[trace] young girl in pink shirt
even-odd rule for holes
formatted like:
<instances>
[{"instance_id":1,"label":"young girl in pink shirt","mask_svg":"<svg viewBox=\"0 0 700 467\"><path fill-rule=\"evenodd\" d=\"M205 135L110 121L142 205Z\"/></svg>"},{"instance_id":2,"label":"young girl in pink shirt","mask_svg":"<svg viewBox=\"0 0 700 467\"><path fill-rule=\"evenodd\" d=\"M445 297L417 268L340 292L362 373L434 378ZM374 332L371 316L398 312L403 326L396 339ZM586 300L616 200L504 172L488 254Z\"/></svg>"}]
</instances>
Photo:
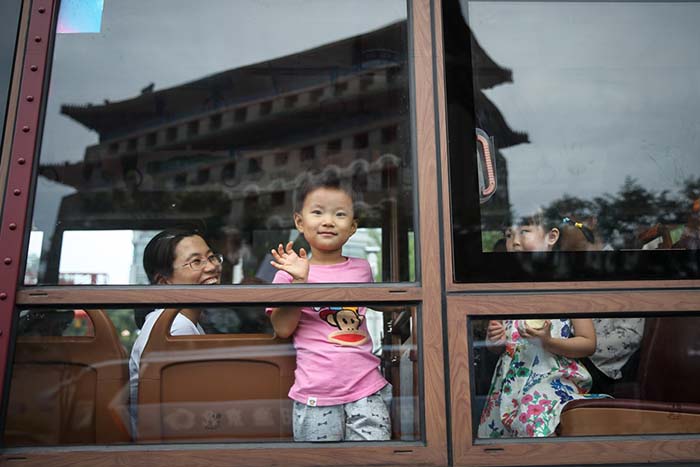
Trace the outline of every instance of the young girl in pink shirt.
<instances>
[{"instance_id":1,"label":"young girl in pink shirt","mask_svg":"<svg viewBox=\"0 0 700 467\"><path fill-rule=\"evenodd\" d=\"M276 335L285 338L291 336L298 356L294 383L288 395L294 400L293 427L295 441L389 440L391 436L391 423L389 413L391 387L379 371L380 360L371 352L372 346L365 319L365 308L353 306L330 306L310 307L287 306L268 310ZM303 248L295 253L290 242L271 251L273 258L272 265L279 269L272 283L353 283L373 281L372 271L367 260L342 256L342 247L357 230L357 221L352 190L343 186L338 178L309 180L299 191L297 209L294 215L295 226L309 244L311 251L310 258Z\"/></svg>"}]
</instances>

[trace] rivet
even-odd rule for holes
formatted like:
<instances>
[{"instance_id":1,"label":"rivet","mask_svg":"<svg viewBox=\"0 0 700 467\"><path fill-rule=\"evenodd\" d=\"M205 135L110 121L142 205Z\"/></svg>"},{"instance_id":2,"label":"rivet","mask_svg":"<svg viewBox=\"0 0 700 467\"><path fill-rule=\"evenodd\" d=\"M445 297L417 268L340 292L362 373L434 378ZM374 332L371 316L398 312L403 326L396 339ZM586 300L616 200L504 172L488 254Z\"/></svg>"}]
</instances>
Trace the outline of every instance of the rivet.
<instances>
[{"instance_id":1,"label":"rivet","mask_svg":"<svg viewBox=\"0 0 700 467\"><path fill-rule=\"evenodd\" d=\"M19 196L21 194L21 190L19 189L14 189L13 193L15 196Z\"/></svg>"},{"instance_id":2,"label":"rivet","mask_svg":"<svg viewBox=\"0 0 700 467\"><path fill-rule=\"evenodd\" d=\"M16 231L17 225L16 223L15 223L10 223L9 225L9 229L14 231L15 229Z\"/></svg>"},{"instance_id":3,"label":"rivet","mask_svg":"<svg viewBox=\"0 0 700 467\"><path fill-rule=\"evenodd\" d=\"M30 95L31 96L27 96L26 99L28 102L32 102L34 101L34 97Z\"/></svg>"},{"instance_id":4,"label":"rivet","mask_svg":"<svg viewBox=\"0 0 700 467\"><path fill-rule=\"evenodd\" d=\"M27 162L26 161L23 157L19 157L17 161L19 165L23 165Z\"/></svg>"},{"instance_id":5,"label":"rivet","mask_svg":"<svg viewBox=\"0 0 700 467\"><path fill-rule=\"evenodd\" d=\"M46 9L44 7L40 7L38 10L39 13L41 14L45 13Z\"/></svg>"},{"instance_id":6,"label":"rivet","mask_svg":"<svg viewBox=\"0 0 700 467\"><path fill-rule=\"evenodd\" d=\"M40 43L42 40L43 39L39 36L35 36L34 40L36 43Z\"/></svg>"},{"instance_id":7,"label":"rivet","mask_svg":"<svg viewBox=\"0 0 700 467\"><path fill-rule=\"evenodd\" d=\"M23 126L22 131L26 133L28 133L30 131L30 127L28 126Z\"/></svg>"},{"instance_id":8,"label":"rivet","mask_svg":"<svg viewBox=\"0 0 700 467\"><path fill-rule=\"evenodd\" d=\"M4 260L4 264L9 265L12 263L12 259L8 257L7 256Z\"/></svg>"},{"instance_id":9,"label":"rivet","mask_svg":"<svg viewBox=\"0 0 700 467\"><path fill-rule=\"evenodd\" d=\"M31 71L36 72L38 70L38 66L34 65L31 65L30 68Z\"/></svg>"},{"instance_id":10,"label":"rivet","mask_svg":"<svg viewBox=\"0 0 700 467\"><path fill-rule=\"evenodd\" d=\"M0 300L6 300L7 298L7 294L5 292L1 292L3 293L0 293Z\"/></svg>"}]
</instances>

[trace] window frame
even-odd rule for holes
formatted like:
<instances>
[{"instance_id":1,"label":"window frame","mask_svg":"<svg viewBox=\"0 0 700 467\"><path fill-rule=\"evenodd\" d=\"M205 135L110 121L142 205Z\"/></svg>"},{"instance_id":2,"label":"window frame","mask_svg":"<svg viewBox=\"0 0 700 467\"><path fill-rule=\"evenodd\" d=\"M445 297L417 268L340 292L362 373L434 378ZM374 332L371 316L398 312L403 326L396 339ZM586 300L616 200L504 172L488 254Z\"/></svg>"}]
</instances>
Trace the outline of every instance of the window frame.
<instances>
[{"instance_id":1,"label":"window frame","mask_svg":"<svg viewBox=\"0 0 700 467\"><path fill-rule=\"evenodd\" d=\"M435 26L436 36L435 51L436 85L438 117L440 159L442 163L441 171L442 189L441 193L443 216L445 275L446 288L448 292L489 290L496 291L523 290L571 290L628 289L691 287L700 287L700 279L674 279L669 277L657 279L634 279L618 280L612 279L584 280L564 280L560 281L519 279L513 283L497 279L480 282L466 280L458 282L455 272L454 254L455 250L452 223L452 198L450 190L450 178L448 136L446 80L445 59L443 43L442 5L444 0L435 0ZM637 255L642 254L641 250L632 252L608 252L604 251L590 252L603 257L607 254L626 254ZM559 254L579 255L583 252L559 252ZM492 276L499 276L491 271L486 271ZM612 273L606 273L604 277L612 277ZM524 256L524 261L530 261L529 256ZM682 250L677 250L671 254L678 254ZM569 277L576 271L568 271ZM655 254L651 251L645 254ZM487 255L491 253L480 253ZM488 256L484 259L488 261Z\"/></svg>"},{"instance_id":2,"label":"window frame","mask_svg":"<svg viewBox=\"0 0 700 467\"><path fill-rule=\"evenodd\" d=\"M528 293L523 291L506 294L483 293L465 294L453 294L447 297L447 326L450 331L448 342L450 359L449 386L451 390L450 402L453 413L451 431L455 466L508 465L580 465L583 459L607 463L686 461L696 460L699 435L664 435L566 438L552 439L474 440L472 431L471 394L471 340L468 334L468 322L470 318L483 318L503 316L529 316L614 313L622 315L636 315L648 313L679 316L695 314L700 310L700 290L687 289L671 290L605 291L594 293L579 291L562 293L557 291ZM456 417L458 413L466 416Z\"/></svg>"},{"instance_id":3,"label":"window frame","mask_svg":"<svg viewBox=\"0 0 700 467\"><path fill-rule=\"evenodd\" d=\"M0 334L0 375L9 383L13 340L11 331L17 307L32 307L104 305L210 304L235 302L242 305L339 302L388 303L402 302L418 305L421 310L441 310L440 246L435 242L416 243L417 262L423 265L421 281L413 283L393 283L353 285L280 286L272 287L230 285L203 290L190 286L98 286L70 286L26 287L22 285L24 252L28 239L27 225L33 201L31 190L37 172L43 108L46 104L59 0L24 0L21 24L26 31L16 50L16 60L23 64L12 84L17 96L34 96L30 99L17 99L16 118L6 119L14 137L6 139L6 147L11 147L0 236L0 256L11 260L1 265L5 271L0 279L0 330L7 331ZM276 443L272 444L189 444L105 446L8 448L3 451L3 458L21 455L28 462L43 465L59 459L63 462L82 462L95 459L96 454L106 463L131 459L135 461L190 465L189 457L194 455L214 465L229 465L232 455L246 463L273 464L284 458L286 464L295 465L324 462L329 464L366 465L369 458L373 464L447 464L444 373L443 360L442 313L434 311L429 319L420 319L419 354L434 364L422 364L422 441L363 444L361 456L356 456L357 445L353 443L333 443L322 447L305 444ZM437 194L435 188L437 157L434 119L422 117L434 115L433 98L432 26L433 6L429 0L407 2L410 90L412 99L411 118L413 130L414 178L419 195L414 198L418 231L427 238L437 238L440 225Z\"/></svg>"},{"instance_id":4,"label":"window frame","mask_svg":"<svg viewBox=\"0 0 700 467\"><path fill-rule=\"evenodd\" d=\"M474 441L472 435L470 363L471 343L467 328L469 318L546 314L585 313L589 315L649 313L681 315L700 312L700 280L657 280L543 281L464 283L455 279L450 185L442 14L442 0L434 0L435 55L437 126L441 167L439 184L444 234L442 240L445 283L446 322L449 365L448 375L452 460L454 466L507 465L579 465L584 458L597 463L620 464L634 462L697 461L699 435L651 435L643 437L587 437L575 440L560 439L532 440L522 439L502 442Z\"/></svg>"}]
</instances>

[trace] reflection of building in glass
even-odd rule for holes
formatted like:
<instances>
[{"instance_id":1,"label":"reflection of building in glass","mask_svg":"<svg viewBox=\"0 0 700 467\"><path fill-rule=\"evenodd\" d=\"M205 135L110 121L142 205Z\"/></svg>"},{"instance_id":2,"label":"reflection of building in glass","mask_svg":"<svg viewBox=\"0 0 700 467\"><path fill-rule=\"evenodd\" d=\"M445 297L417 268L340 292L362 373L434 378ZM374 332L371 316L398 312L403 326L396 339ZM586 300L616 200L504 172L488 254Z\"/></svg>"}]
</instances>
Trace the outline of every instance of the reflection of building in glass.
<instances>
[{"instance_id":1,"label":"reflection of building in glass","mask_svg":"<svg viewBox=\"0 0 700 467\"><path fill-rule=\"evenodd\" d=\"M479 128L494 139L495 147L497 191L480 209L480 220L467 213L453 213L454 242L459 243L481 242L468 236L477 232L498 229L510 218L510 202L508 188L508 168L501 150L528 142L528 134L511 130L500 111L486 95L485 91L513 80L512 71L496 63L482 47L466 23L459 2L447 2L443 5L445 22L444 43L448 119L450 123L449 139L451 159L451 194L455 204L478 203L479 187L472 172L477 170L474 153L474 127ZM455 132L453 128L464 129L464 132Z\"/></svg>"},{"instance_id":2,"label":"reflection of building in glass","mask_svg":"<svg viewBox=\"0 0 700 467\"><path fill-rule=\"evenodd\" d=\"M258 260L271 244L265 240L258 250L253 241L261 231L291 229L295 189L308 171L332 170L353 183L365 207L363 225L406 230L412 223L410 129L407 60L405 46L406 22L400 22L372 32L276 59L226 71L171 88L155 91L151 83L139 95L124 101L82 105L64 105L61 112L99 134L99 143L87 148L82 163L40 166L41 175L79 190L63 199L47 265L47 280L56 275L62 229L157 229L179 224L196 224L211 236L221 231L221 238L211 240L224 248L230 243L221 228L234 225L242 237L233 243L253 245Z\"/></svg>"},{"instance_id":3,"label":"reflection of building in glass","mask_svg":"<svg viewBox=\"0 0 700 467\"><path fill-rule=\"evenodd\" d=\"M476 38L472 36L471 42L474 89L474 109L476 121L476 127L484 130L490 136L495 140L496 160L497 190L491 199L481 207L482 226L486 229L497 228L510 217L510 204L508 188L508 178L507 163L500 150L520 144L529 142L527 134L515 131L510 128L499 110L484 93L485 90L507 83L512 83L512 71L497 64L491 58L481 47Z\"/></svg>"}]
</instances>

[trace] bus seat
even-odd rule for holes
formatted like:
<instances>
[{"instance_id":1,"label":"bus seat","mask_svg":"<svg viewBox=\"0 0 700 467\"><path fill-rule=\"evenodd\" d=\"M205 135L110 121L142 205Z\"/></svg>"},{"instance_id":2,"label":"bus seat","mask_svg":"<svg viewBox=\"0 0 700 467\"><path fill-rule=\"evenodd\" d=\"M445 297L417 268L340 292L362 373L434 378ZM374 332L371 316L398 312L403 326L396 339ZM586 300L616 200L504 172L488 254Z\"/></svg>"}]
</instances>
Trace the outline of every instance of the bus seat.
<instances>
[{"instance_id":1,"label":"bus seat","mask_svg":"<svg viewBox=\"0 0 700 467\"><path fill-rule=\"evenodd\" d=\"M103 310L85 310L93 327L92 336L18 336L16 342L4 438L5 444L9 446L76 444L105 444L129 442L128 419L128 377L127 356L111 321Z\"/></svg>"},{"instance_id":2,"label":"bus seat","mask_svg":"<svg viewBox=\"0 0 700 467\"><path fill-rule=\"evenodd\" d=\"M700 433L700 393L697 389L700 382L700 342L700 317L647 318L642 344L638 374L640 399L579 400L568 403L562 412L558 433L563 436L608 435L630 435L668 433Z\"/></svg>"},{"instance_id":3,"label":"bus seat","mask_svg":"<svg viewBox=\"0 0 700 467\"><path fill-rule=\"evenodd\" d=\"M137 441L142 442L161 442L194 440L219 441L242 440L292 440L291 402L287 396L294 379L295 353L290 341L280 339L268 334L226 334L190 336L169 336L169 330L178 310L166 309L156 321L142 355L139 376Z\"/></svg>"}]
</instances>

